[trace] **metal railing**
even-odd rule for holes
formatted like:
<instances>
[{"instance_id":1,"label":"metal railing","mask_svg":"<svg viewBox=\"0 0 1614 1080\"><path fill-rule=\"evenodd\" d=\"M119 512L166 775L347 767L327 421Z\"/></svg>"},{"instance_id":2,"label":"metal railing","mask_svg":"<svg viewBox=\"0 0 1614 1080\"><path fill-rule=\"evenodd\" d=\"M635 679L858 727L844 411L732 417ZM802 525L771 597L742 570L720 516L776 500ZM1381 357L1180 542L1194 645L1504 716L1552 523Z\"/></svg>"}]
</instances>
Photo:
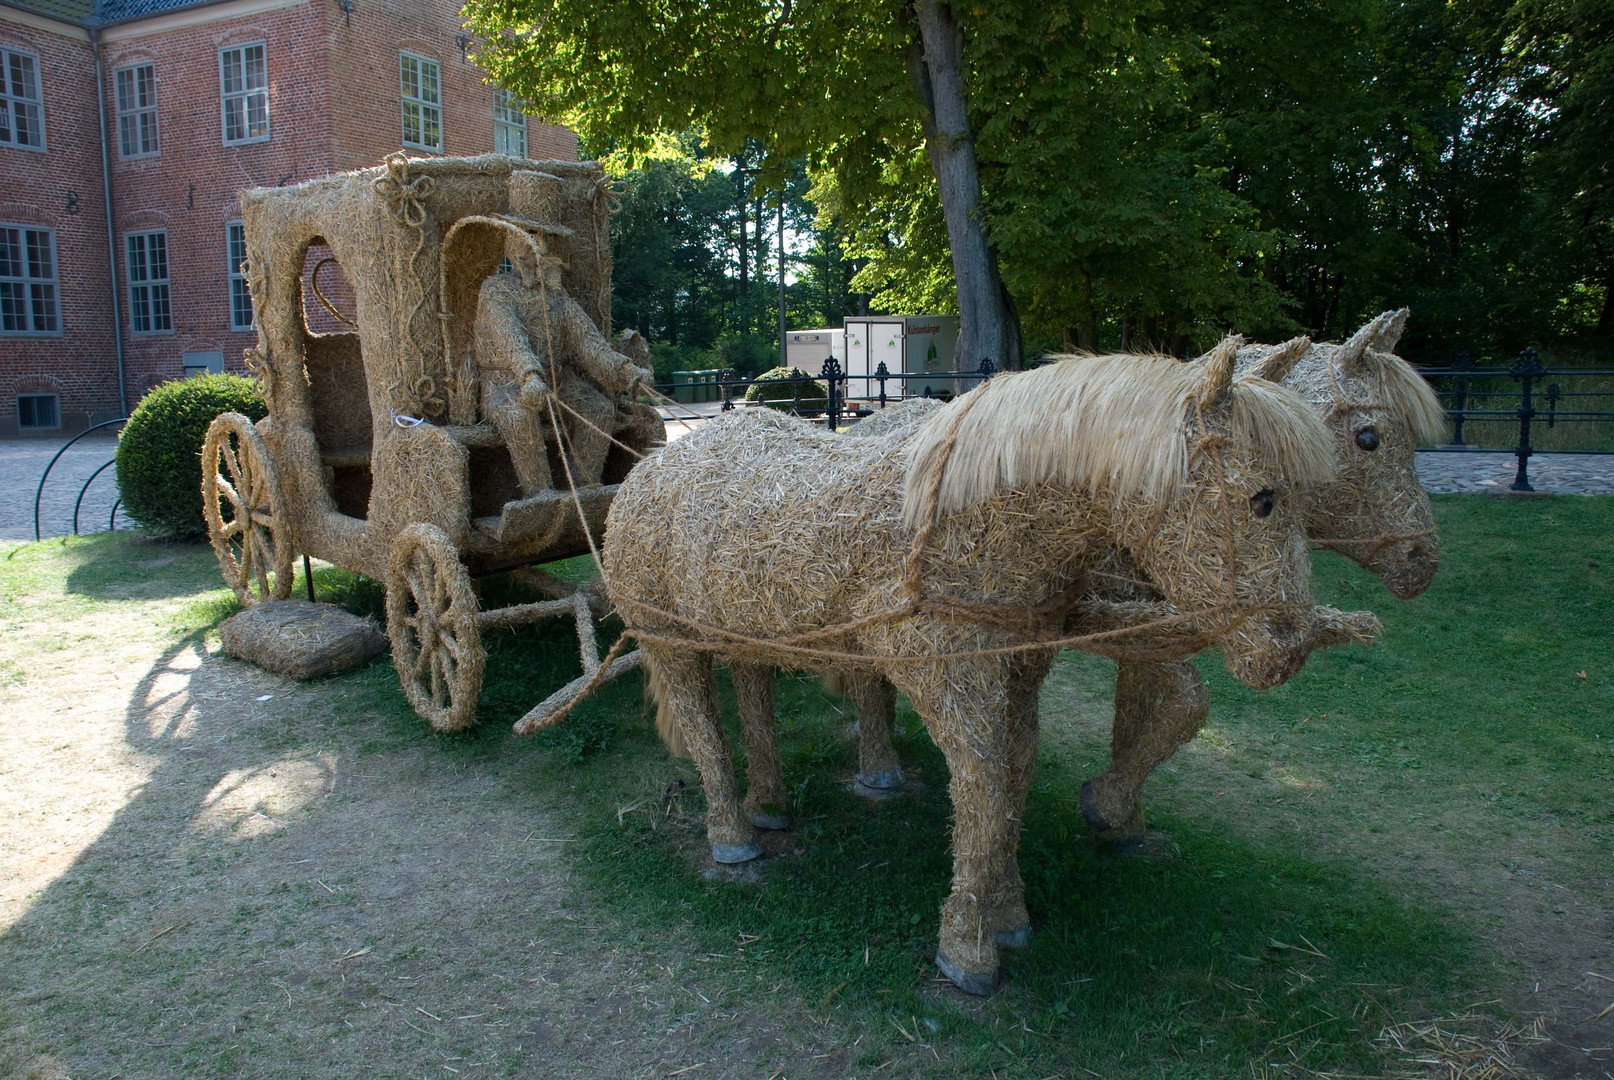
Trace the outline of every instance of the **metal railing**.
<instances>
[{"instance_id":1,"label":"metal railing","mask_svg":"<svg viewBox=\"0 0 1614 1080\"><path fill-rule=\"evenodd\" d=\"M52 470L65 453L82 438L102 429L127 423L129 417L122 417L91 426L62 445L47 465L37 485L34 503L34 529L36 541L41 539L40 511L43 493ZM96 469L84 482L75 501L73 516L73 535L79 535L79 525L80 515L86 494L91 484L108 468L114 465L116 458L111 458ZM121 497L114 501L108 520L108 531L114 530L117 512L121 505Z\"/></svg>"},{"instance_id":2,"label":"metal railing","mask_svg":"<svg viewBox=\"0 0 1614 1080\"><path fill-rule=\"evenodd\" d=\"M1539 454L1614 455L1614 449L1541 449L1532 444L1533 427L1544 422L1549 429L1561 424L1614 422L1614 411L1560 407L1564 403L1576 403L1589 399L1614 397L1614 391L1565 391L1560 381L1547 382L1544 395L1538 391L1543 380L1591 377L1614 378L1614 369L1548 369L1533 348L1525 348L1509 368L1481 368L1464 351L1448 367L1420 367L1419 372L1433 384L1445 403L1453 424L1451 440L1444 446L1422 448L1427 452L1454 453L1505 452L1517 458L1517 472L1510 490L1527 492L1535 490L1529 482L1528 459ZM1516 436L1512 447L1472 446L1465 440L1465 425L1472 420L1516 422ZM1470 398L1516 395L1519 403L1513 408L1470 408ZM1498 390L1489 388L1497 380L1506 380Z\"/></svg>"}]
</instances>

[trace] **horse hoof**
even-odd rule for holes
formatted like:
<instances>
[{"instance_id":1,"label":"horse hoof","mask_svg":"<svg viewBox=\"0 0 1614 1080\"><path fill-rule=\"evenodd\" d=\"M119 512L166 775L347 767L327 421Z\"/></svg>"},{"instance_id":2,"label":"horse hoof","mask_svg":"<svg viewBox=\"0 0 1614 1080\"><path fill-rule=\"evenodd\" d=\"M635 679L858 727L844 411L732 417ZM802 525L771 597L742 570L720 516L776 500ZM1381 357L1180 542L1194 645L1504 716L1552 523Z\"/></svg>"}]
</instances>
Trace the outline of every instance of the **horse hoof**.
<instances>
[{"instance_id":1,"label":"horse hoof","mask_svg":"<svg viewBox=\"0 0 1614 1080\"><path fill-rule=\"evenodd\" d=\"M1009 931L998 931L995 935L996 943L1002 947L1018 950L1028 947L1031 939L1031 928L1028 924Z\"/></svg>"},{"instance_id":2,"label":"horse hoof","mask_svg":"<svg viewBox=\"0 0 1614 1080\"><path fill-rule=\"evenodd\" d=\"M960 989L967 993L977 996L988 996L996 989L999 982L998 973L994 971L986 972L968 972L950 961L939 949L935 957L935 962L942 973Z\"/></svg>"},{"instance_id":3,"label":"horse hoof","mask_svg":"<svg viewBox=\"0 0 1614 1080\"><path fill-rule=\"evenodd\" d=\"M856 774L857 782L864 787L880 790L894 790L902 788L905 782L905 775L900 767L893 768L876 772L860 772Z\"/></svg>"},{"instance_id":4,"label":"horse hoof","mask_svg":"<svg viewBox=\"0 0 1614 1080\"><path fill-rule=\"evenodd\" d=\"M1080 807L1083 818L1092 831L1099 834L1111 831L1112 827L1098 809L1096 792L1092 780L1090 780L1083 783L1080 792Z\"/></svg>"},{"instance_id":5,"label":"horse hoof","mask_svg":"<svg viewBox=\"0 0 1614 1080\"><path fill-rule=\"evenodd\" d=\"M787 816L771 814L761 811L747 811L747 818L754 827L761 829L773 831L787 830L791 825Z\"/></svg>"},{"instance_id":6,"label":"horse hoof","mask_svg":"<svg viewBox=\"0 0 1614 1080\"><path fill-rule=\"evenodd\" d=\"M714 844L711 849L713 859L717 862L723 864L739 864L758 858L764 853L761 845L753 842L744 844Z\"/></svg>"}]
</instances>

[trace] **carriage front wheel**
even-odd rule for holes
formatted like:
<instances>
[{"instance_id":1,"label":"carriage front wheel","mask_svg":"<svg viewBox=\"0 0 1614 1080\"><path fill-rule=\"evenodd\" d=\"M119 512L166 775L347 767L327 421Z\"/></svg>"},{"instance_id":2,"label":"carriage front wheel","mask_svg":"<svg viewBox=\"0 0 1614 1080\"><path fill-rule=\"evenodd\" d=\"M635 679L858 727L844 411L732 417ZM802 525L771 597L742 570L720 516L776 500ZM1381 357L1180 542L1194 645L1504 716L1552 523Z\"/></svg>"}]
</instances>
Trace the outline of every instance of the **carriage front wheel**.
<instances>
[{"instance_id":1,"label":"carriage front wheel","mask_svg":"<svg viewBox=\"0 0 1614 1080\"><path fill-rule=\"evenodd\" d=\"M393 661L404 691L415 711L437 731L461 731L471 725L487 659L480 641L477 600L466 569L449 537L438 527L420 522L405 529L394 544L386 590L386 619Z\"/></svg>"},{"instance_id":2,"label":"carriage front wheel","mask_svg":"<svg viewBox=\"0 0 1614 1080\"><path fill-rule=\"evenodd\" d=\"M202 453L202 489L204 518L226 582L233 589L243 607L289 597L292 584L292 546L283 495L268 448L249 418L229 411L216 417L208 429Z\"/></svg>"}]
</instances>

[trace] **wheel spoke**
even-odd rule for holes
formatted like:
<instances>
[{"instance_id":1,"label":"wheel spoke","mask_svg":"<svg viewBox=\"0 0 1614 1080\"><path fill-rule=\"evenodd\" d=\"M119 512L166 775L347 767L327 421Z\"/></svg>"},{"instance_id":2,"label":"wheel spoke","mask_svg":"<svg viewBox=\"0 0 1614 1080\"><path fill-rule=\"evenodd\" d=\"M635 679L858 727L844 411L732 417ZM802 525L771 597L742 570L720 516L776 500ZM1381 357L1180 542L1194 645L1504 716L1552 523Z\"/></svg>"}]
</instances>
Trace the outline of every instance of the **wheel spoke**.
<instances>
[{"instance_id":1,"label":"wheel spoke","mask_svg":"<svg viewBox=\"0 0 1614 1080\"><path fill-rule=\"evenodd\" d=\"M442 675L440 654L434 652L431 661L431 695L434 705L441 707L445 706L444 680Z\"/></svg>"}]
</instances>

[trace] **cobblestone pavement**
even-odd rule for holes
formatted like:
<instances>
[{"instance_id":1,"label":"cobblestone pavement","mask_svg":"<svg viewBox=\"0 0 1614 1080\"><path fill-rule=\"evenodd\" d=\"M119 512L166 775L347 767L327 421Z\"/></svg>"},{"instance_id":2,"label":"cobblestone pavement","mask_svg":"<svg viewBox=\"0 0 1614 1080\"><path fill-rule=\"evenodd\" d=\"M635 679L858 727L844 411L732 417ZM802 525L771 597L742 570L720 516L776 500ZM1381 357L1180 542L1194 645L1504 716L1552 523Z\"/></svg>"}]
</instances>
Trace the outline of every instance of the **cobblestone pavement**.
<instances>
[{"instance_id":1,"label":"cobblestone pavement","mask_svg":"<svg viewBox=\"0 0 1614 1080\"><path fill-rule=\"evenodd\" d=\"M33 513L35 492L46 466L65 440L25 440L0 440L0 542L31 541L34 537ZM54 465L40 505L41 536L58 536L72 534L74 504L86 479L112 457L116 444L116 435L98 432L79 441ZM118 497L113 468L108 468L96 478L86 494L79 515L80 532L106 531L110 509ZM120 513L118 527L129 525Z\"/></svg>"},{"instance_id":2,"label":"cobblestone pavement","mask_svg":"<svg viewBox=\"0 0 1614 1080\"><path fill-rule=\"evenodd\" d=\"M1517 459L1509 453L1450 453L1422 452L1417 455L1417 466L1420 479L1428 491L1451 493L1507 493L1516 477ZM1595 495L1614 495L1614 456L1575 454L1537 454L1529 459L1528 474L1530 485L1539 493Z\"/></svg>"},{"instance_id":3,"label":"cobblestone pavement","mask_svg":"<svg viewBox=\"0 0 1614 1080\"><path fill-rule=\"evenodd\" d=\"M33 540L33 497L41 474L61 444L55 440L0 440L0 542ZM40 523L42 536L60 536L72 533L74 503L86 478L112 457L116 437L97 433L76 443L54 466L41 503ZM1430 492L1505 493L1514 480L1516 460L1507 453L1425 453L1418 454L1419 477ZM1533 488L1542 493L1614 495L1614 456L1578 455L1539 455L1531 458L1529 472ZM112 468L98 475L86 494L78 519L81 532L104 531L117 493ZM676 438L689 429L674 420L668 420L669 437ZM696 405L680 413L715 414L717 407ZM118 527L129 525L120 513ZM691 427L702 422L691 417Z\"/></svg>"}]
</instances>

